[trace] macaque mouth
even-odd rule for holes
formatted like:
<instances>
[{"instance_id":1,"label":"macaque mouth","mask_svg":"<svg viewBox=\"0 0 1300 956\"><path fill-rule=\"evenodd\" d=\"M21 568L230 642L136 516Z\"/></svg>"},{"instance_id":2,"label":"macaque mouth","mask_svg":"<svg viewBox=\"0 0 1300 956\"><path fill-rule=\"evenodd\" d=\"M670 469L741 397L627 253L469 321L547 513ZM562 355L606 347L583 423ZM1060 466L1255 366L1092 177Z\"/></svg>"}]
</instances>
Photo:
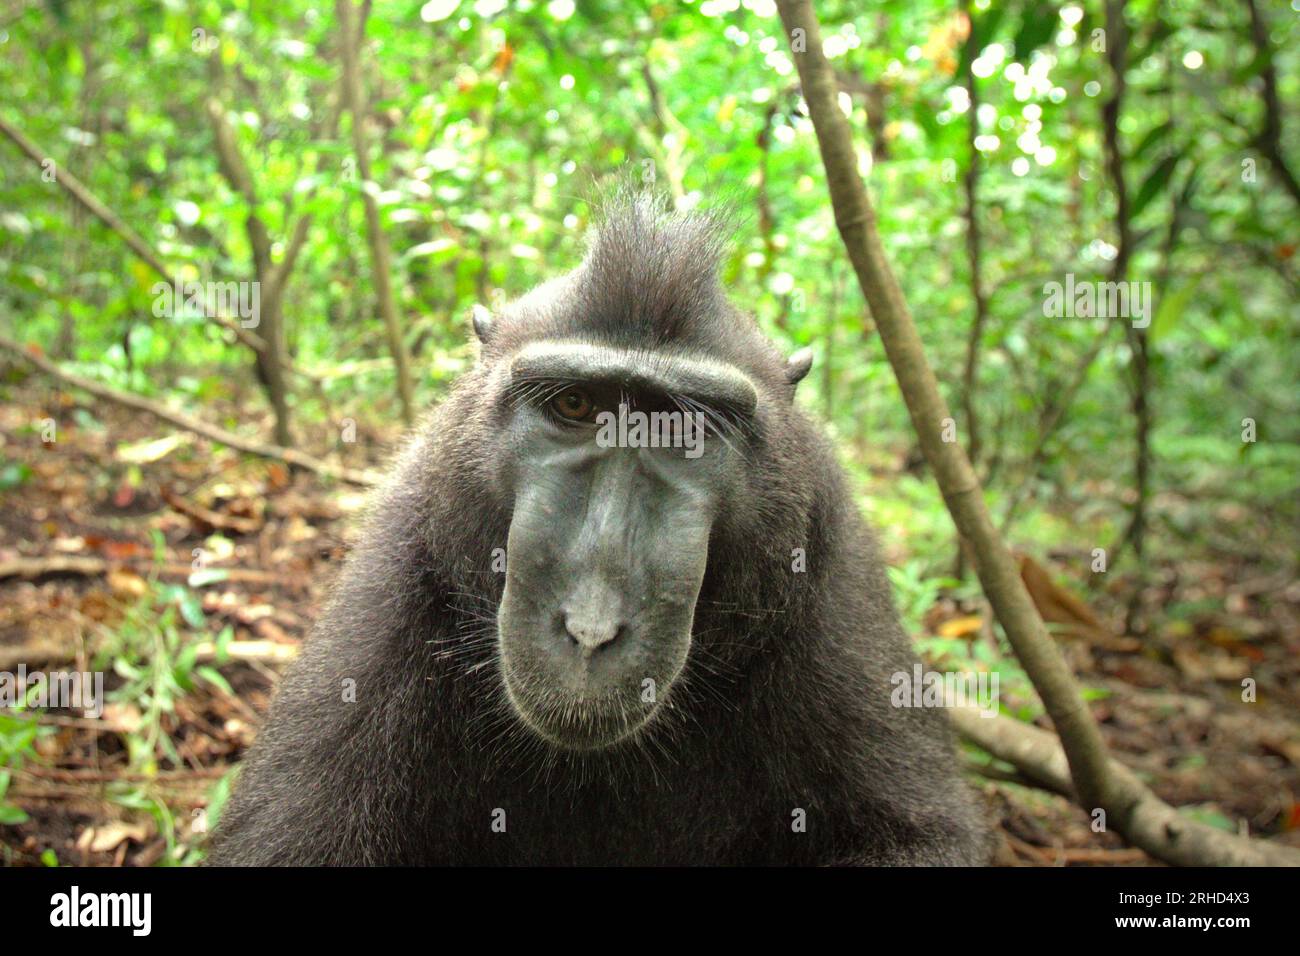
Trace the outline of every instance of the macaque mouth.
<instances>
[{"instance_id":1,"label":"macaque mouth","mask_svg":"<svg viewBox=\"0 0 1300 956\"><path fill-rule=\"evenodd\" d=\"M653 724L684 665L690 648L691 615L681 613L681 603L665 604L661 615L629 620L622 612L628 605L641 603L606 586L597 574L580 578L563 601L542 607L516 598L509 587L498 612L497 643L499 674L510 707L519 721L554 747L572 750L596 750L613 746L638 735Z\"/></svg>"},{"instance_id":2,"label":"macaque mouth","mask_svg":"<svg viewBox=\"0 0 1300 956\"><path fill-rule=\"evenodd\" d=\"M613 746L633 737L651 722L658 707L657 703L644 701L634 688L620 689L594 698L547 691L540 694L529 692L504 661L502 678L511 707L522 722L531 730L549 743L562 749L580 751L593 751Z\"/></svg>"}]
</instances>

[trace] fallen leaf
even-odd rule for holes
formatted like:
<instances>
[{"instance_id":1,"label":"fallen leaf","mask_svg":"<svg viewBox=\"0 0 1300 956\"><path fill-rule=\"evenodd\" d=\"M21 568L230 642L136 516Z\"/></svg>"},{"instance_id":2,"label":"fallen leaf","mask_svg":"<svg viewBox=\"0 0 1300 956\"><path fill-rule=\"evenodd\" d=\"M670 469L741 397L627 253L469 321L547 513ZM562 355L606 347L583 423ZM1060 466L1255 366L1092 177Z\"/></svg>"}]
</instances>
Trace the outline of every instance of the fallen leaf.
<instances>
[{"instance_id":1,"label":"fallen leaf","mask_svg":"<svg viewBox=\"0 0 1300 956\"><path fill-rule=\"evenodd\" d=\"M291 483L291 475L289 469L284 465L278 462L270 462L267 467L267 472L268 482L273 489L282 489L288 487Z\"/></svg>"},{"instance_id":2,"label":"fallen leaf","mask_svg":"<svg viewBox=\"0 0 1300 956\"><path fill-rule=\"evenodd\" d=\"M115 506L121 509L129 506L135 499L136 490L128 481L124 479L119 486L113 496L113 502Z\"/></svg>"},{"instance_id":3,"label":"fallen leaf","mask_svg":"<svg viewBox=\"0 0 1300 956\"><path fill-rule=\"evenodd\" d=\"M120 822L113 822L100 826L88 828L81 833L76 842L77 849L94 853L110 852L127 840L141 844L147 837L150 831L144 823L130 824Z\"/></svg>"},{"instance_id":4,"label":"fallen leaf","mask_svg":"<svg viewBox=\"0 0 1300 956\"><path fill-rule=\"evenodd\" d=\"M140 575L128 570L116 570L108 572L107 579L110 588L116 597L132 599L144 596L148 589L147 583Z\"/></svg>"},{"instance_id":5,"label":"fallen leaf","mask_svg":"<svg viewBox=\"0 0 1300 956\"><path fill-rule=\"evenodd\" d=\"M938 628L937 633L940 637L949 638L964 638L978 633L983 625L983 619L979 616L965 616L951 619L945 622Z\"/></svg>"},{"instance_id":6,"label":"fallen leaf","mask_svg":"<svg viewBox=\"0 0 1300 956\"><path fill-rule=\"evenodd\" d=\"M92 620L102 622L110 616L110 606L107 598L102 591L95 590L85 594L80 601L80 613Z\"/></svg>"},{"instance_id":7,"label":"fallen leaf","mask_svg":"<svg viewBox=\"0 0 1300 956\"><path fill-rule=\"evenodd\" d=\"M1283 740L1268 738L1261 738L1260 743L1264 749L1284 758L1294 766L1300 766L1300 741L1287 739Z\"/></svg>"},{"instance_id":8,"label":"fallen leaf","mask_svg":"<svg viewBox=\"0 0 1300 956\"><path fill-rule=\"evenodd\" d=\"M152 463L160 460L188 440L188 433L177 432L159 439L131 443L118 446L115 453L116 458L121 461L134 464L143 464Z\"/></svg>"},{"instance_id":9,"label":"fallen leaf","mask_svg":"<svg viewBox=\"0 0 1300 956\"><path fill-rule=\"evenodd\" d=\"M1084 639L1091 644L1104 649L1129 652L1137 650L1140 646L1134 639L1115 636L1088 605L1071 593L1055 584L1046 570L1026 554L1019 556L1021 577L1037 609L1045 622L1058 625L1062 634L1071 637Z\"/></svg>"},{"instance_id":10,"label":"fallen leaf","mask_svg":"<svg viewBox=\"0 0 1300 956\"><path fill-rule=\"evenodd\" d=\"M111 731L127 734L136 733L142 725L142 716L140 710L134 705L127 703L109 703L104 706L100 719Z\"/></svg>"},{"instance_id":11,"label":"fallen leaf","mask_svg":"<svg viewBox=\"0 0 1300 956\"><path fill-rule=\"evenodd\" d=\"M1248 660L1232 657L1222 652L1200 653L1188 647L1178 647L1173 650L1171 655L1175 664L1184 675L1193 680L1213 680L1236 681L1250 674L1250 664Z\"/></svg>"},{"instance_id":12,"label":"fallen leaf","mask_svg":"<svg viewBox=\"0 0 1300 956\"><path fill-rule=\"evenodd\" d=\"M136 557L147 556L150 552L149 548L139 542L130 540L122 541L113 540L94 535L87 535L85 539L87 547L98 551L106 557L115 560L125 560Z\"/></svg>"}]
</instances>

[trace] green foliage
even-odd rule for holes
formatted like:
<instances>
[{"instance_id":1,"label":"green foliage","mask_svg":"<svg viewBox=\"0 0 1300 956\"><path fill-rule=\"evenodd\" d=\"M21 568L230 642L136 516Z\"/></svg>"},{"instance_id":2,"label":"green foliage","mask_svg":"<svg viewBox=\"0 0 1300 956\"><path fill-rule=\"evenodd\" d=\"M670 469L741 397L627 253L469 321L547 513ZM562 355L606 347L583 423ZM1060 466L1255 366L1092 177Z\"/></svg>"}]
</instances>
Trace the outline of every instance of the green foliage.
<instances>
[{"instance_id":1,"label":"green foliage","mask_svg":"<svg viewBox=\"0 0 1300 956\"><path fill-rule=\"evenodd\" d=\"M8 491L18 487L27 481L31 476L31 468L24 463L11 463L0 463L0 491Z\"/></svg>"},{"instance_id":2,"label":"green foliage","mask_svg":"<svg viewBox=\"0 0 1300 956\"><path fill-rule=\"evenodd\" d=\"M42 733L48 733L50 728L42 728L37 721L36 715L22 707L0 711L0 825L23 823L29 818L23 810L4 798L12 782L13 772L19 769L27 762L36 758L35 742Z\"/></svg>"},{"instance_id":3,"label":"green foliage","mask_svg":"<svg viewBox=\"0 0 1300 956\"><path fill-rule=\"evenodd\" d=\"M911 561L901 567L889 567L888 571L904 626L911 634L923 633L922 621L925 615L935 603L945 588L956 586L958 582L951 579L927 577L923 576L923 565L917 561Z\"/></svg>"},{"instance_id":4,"label":"green foliage","mask_svg":"<svg viewBox=\"0 0 1300 956\"><path fill-rule=\"evenodd\" d=\"M230 693L229 683L214 667L197 664L197 643L189 637L191 632L202 633L205 623L199 595L185 586L151 582L147 594L127 608L121 620L104 631L96 652L96 667L112 669L124 682L108 696L112 703L135 705L141 713L140 730L125 735L132 766L148 773L156 771L159 750L177 767L183 762L161 724L163 715L174 714L175 702L203 680ZM218 661L233 636L233 629L227 625L217 639Z\"/></svg>"},{"instance_id":5,"label":"green foliage","mask_svg":"<svg viewBox=\"0 0 1300 956\"><path fill-rule=\"evenodd\" d=\"M125 609L122 619L101 630L95 658L96 668L110 667L123 682L107 696L110 703L139 713L139 718L122 735L134 776L109 783L105 797L122 808L150 816L166 847L157 865L194 865L202 860L202 845L177 819L173 808L153 780L159 769L160 754L175 768L185 766L169 732L167 720L174 715L177 701L205 681L231 695L233 690L215 666L197 663L197 639L204 634L206 624L199 596L191 587L150 581L145 595ZM224 663L233 628L226 626L215 639L217 664ZM211 799L218 802L209 812L217 815L230 786L225 778L214 787Z\"/></svg>"},{"instance_id":6,"label":"green foliage","mask_svg":"<svg viewBox=\"0 0 1300 956\"><path fill-rule=\"evenodd\" d=\"M338 98L338 32L331 4L112 0L87 5L23 4L0 32L4 116L105 201L182 279L247 280L253 275L247 219L255 211L282 259L298 217L313 217L286 292L286 341L295 363L320 377L319 389L294 381L293 412L305 422L396 419L394 379L364 248L363 190L375 196L394 255L394 287L422 403L434 401L473 358L464 320L471 304L511 298L577 261L592 213L586 199L619 176L650 176L685 204L729 203L743 214L723 277L784 349L813 344L818 360L797 399L831 427L871 517L905 555L893 579L912 632L940 594L974 601L975 585L952 581L953 530L930 476L898 473L914 435L833 225L813 135L779 21L765 1L664 4L376 1L363 48L373 183L361 183ZM1119 535L1133 482L1133 340L1105 321L1045 315L1045 283L1107 279L1118 243L1116 190L1107 166L1102 106L1114 94L1102 3L974 2L974 44L956 2L894 0L868 5L827 0L817 5L886 243L964 442L967 391L982 423L981 469L996 516L1018 509L1009 528L1017 545L1086 553ZM1129 0L1126 86L1118 126L1134 244L1126 278L1152 286L1151 365L1153 536L1183 551L1211 532L1247 552L1258 548L1252 521L1225 528L1217 516L1224 502L1294 528L1300 451L1296 393L1297 207L1261 148L1263 71L1273 68L1282 104L1300 101L1300 28L1286 9L1266 9L1273 50L1255 50L1244 6ZM258 393L248 354L191 309L155 316L152 272L104 225L80 211L29 158L0 147L0 325L54 354L70 371L184 405L238 428L230 401ZM197 665L185 632L202 618L192 593L155 584L104 649L148 719L132 758L147 763L169 745L156 722L193 683L221 676ZM986 316L969 387L964 379L974 309L968 245L966 177L975 165ZM205 113L213 99L228 122L257 194L253 209L224 176ZM1281 154L1300 163L1295 117L1283 110ZM0 492L30 480L27 467L0 461ZM1167 504L1184 497L1209 503L1193 510ZM1294 548L1280 541L1272 557L1294 560ZM969 69L979 105L972 110L965 88ZM1257 441L1242 440L1245 420L1257 426ZM79 409L78 428L103 428Z\"/></svg>"},{"instance_id":7,"label":"green foliage","mask_svg":"<svg viewBox=\"0 0 1300 956\"><path fill-rule=\"evenodd\" d=\"M764 3L683 5L379 3L371 11L363 58L372 104L373 186L395 255L399 301L425 401L435 398L468 359L464 318L471 303L516 295L575 260L591 213L582 199L629 164L694 201L730 201L747 214L726 274L737 296L786 347L817 344L819 365L803 395L856 448L905 446L908 425L839 248L781 26ZM209 97L220 100L257 188L259 215L282 253L293 221L310 211L314 224L288 290L288 342L300 366L328 371L321 394L302 388L294 400L300 416L323 414L320 398L372 415L392 413L394 388L362 247L365 228L344 114L336 136L329 131L339 72L333 9L303 2L162 4L114 0L57 14L33 4L9 23L0 80L24 109L7 115L101 197L187 278L250 278L245 204L222 176L203 114ZM1098 322L1044 318L1042 284L1067 274L1101 279L1114 248L1114 195L1105 170L1100 111L1111 81L1094 33L1104 21L1099 4L976 3L976 58L967 64L964 23L954 3L893 1L875 5L819 4L834 65L843 73L886 240L951 404L957 402L971 309L965 249L963 174L971 161L962 74L971 65L979 95L980 224L990 311L976 376L989 453L1004 460L1000 479L1012 488L1042 467L1019 456L1035 442L1044 399L1060 390L1099 333ZM1130 2L1129 80L1121 126L1136 245L1129 278L1159 283L1155 330L1157 431L1235 446L1221 415L1267 417L1279 455L1261 469L1282 476L1297 465L1293 369L1296 272L1287 252L1299 217L1251 143L1263 120L1255 86L1265 63L1252 52L1244 10ZM208 403L227 393L228 370L249 364L196 313L153 317L150 272L98 222L70 217L65 198L28 159L0 150L0 297L30 337L65 348L72 368L140 392ZM1068 489L1085 480L1129 481L1130 456L1109 454L1126 409L1127 349L1116 335L1095 364L1046 455L1071 459ZM1282 101L1300 96L1293 17L1271 16ZM1163 237L1175 198L1186 199L1176 243L1166 254ZM1284 480L1253 485L1263 503L1288 507ZM1157 484L1177 484L1185 475L1161 457ZM1256 163L1256 179L1243 181L1243 161Z\"/></svg>"}]
</instances>

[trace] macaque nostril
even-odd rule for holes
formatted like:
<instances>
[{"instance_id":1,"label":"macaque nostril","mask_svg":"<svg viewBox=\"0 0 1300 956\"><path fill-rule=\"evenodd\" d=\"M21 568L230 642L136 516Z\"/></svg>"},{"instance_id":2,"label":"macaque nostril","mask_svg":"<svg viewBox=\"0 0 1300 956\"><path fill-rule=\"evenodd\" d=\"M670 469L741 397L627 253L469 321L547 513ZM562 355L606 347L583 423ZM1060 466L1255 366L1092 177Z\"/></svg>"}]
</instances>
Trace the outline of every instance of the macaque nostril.
<instances>
[{"instance_id":1,"label":"macaque nostril","mask_svg":"<svg viewBox=\"0 0 1300 956\"><path fill-rule=\"evenodd\" d=\"M590 620L567 613L564 617L564 628L569 641L589 651L593 651L614 643L625 632L625 627L620 623L610 620Z\"/></svg>"}]
</instances>

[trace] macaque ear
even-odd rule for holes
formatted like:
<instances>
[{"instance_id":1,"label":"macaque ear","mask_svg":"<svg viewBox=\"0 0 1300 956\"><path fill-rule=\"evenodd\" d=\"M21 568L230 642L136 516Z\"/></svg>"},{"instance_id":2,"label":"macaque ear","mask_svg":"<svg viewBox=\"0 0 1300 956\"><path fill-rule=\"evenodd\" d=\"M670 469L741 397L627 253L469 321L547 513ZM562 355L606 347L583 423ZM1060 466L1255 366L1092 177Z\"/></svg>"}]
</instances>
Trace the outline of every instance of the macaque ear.
<instances>
[{"instance_id":1,"label":"macaque ear","mask_svg":"<svg viewBox=\"0 0 1300 956\"><path fill-rule=\"evenodd\" d=\"M811 346L797 351L790 356L787 362L785 373L787 381L793 385L801 381L809 372L813 362L814 354Z\"/></svg>"},{"instance_id":2,"label":"macaque ear","mask_svg":"<svg viewBox=\"0 0 1300 956\"><path fill-rule=\"evenodd\" d=\"M476 303L471 310L471 319L474 330L480 342L486 344L489 340L494 328L494 320L491 311L481 304Z\"/></svg>"}]
</instances>

